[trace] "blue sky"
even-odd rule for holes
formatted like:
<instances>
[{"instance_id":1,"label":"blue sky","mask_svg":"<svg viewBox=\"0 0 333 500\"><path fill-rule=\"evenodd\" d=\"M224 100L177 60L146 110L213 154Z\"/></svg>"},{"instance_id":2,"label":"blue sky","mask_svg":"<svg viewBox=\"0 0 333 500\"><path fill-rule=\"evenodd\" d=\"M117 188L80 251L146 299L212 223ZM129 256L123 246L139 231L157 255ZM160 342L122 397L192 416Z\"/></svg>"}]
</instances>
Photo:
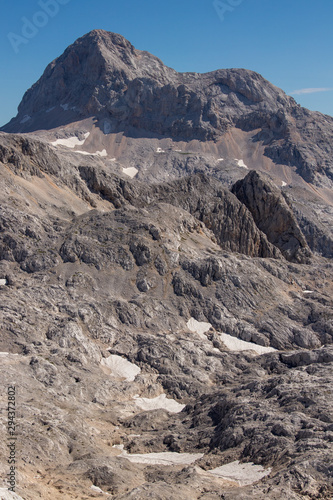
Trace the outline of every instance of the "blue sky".
<instances>
[{"instance_id":1,"label":"blue sky","mask_svg":"<svg viewBox=\"0 0 333 500\"><path fill-rule=\"evenodd\" d=\"M84 34L96 28L117 32L128 38L136 48L147 50L160 58L167 65L179 71L207 72L220 68L240 67L254 70L289 94L298 91L293 96L302 106L328 114L333 115L333 67L332 63L333 43L332 27L333 15L333 0L170 0L166 1L152 0L56 0L17 0L8 3L3 1L0 23L0 71L0 126L16 115L18 105L24 93L41 75L47 64L62 53L68 45Z\"/></svg>"}]
</instances>

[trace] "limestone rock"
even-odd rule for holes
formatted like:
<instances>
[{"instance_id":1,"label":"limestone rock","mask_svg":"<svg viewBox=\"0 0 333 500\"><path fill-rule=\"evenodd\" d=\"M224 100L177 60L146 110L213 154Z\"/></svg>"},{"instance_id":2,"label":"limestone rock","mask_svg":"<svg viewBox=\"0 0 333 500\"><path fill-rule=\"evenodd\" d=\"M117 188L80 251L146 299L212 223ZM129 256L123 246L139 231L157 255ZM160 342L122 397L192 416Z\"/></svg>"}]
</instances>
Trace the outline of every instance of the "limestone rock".
<instances>
[{"instance_id":1,"label":"limestone rock","mask_svg":"<svg viewBox=\"0 0 333 500\"><path fill-rule=\"evenodd\" d=\"M143 130L149 136L156 134L187 140L196 139L202 141L217 139L234 127L246 131L257 131L254 139L260 142L265 148L265 154L277 163L294 166L306 182L330 183L332 171L332 148L333 118L301 108L294 100L255 72L243 69L222 69L201 75L197 73L179 73L167 67L156 57L144 51L137 50L121 35L100 30L94 30L76 41L59 57L49 64L41 78L24 94L17 117L3 128L6 132L24 132L57 127L92 116L98 116L102 130L107 122L106 133L133 130ZM323 129L328 140L322 142Z\"/></svg>"},{"instance_id":2,"label":"limestone rock","mask_svg":"<svg viewBox=\"0 0 333 500\"><path fill-rule=\"evenodd\" d=\"M252 214L255 222L259 229L264 232L271 243L278 247L286 258L291 261L306 262L309 258L311 253L309 249L305 238L290 207L277 187L260 173L252 170L243 180L239 181L233 186L232 191L241 202L245 204Z\"/></svg>"},{"instance_id":3,"label":"limestone rock","mask_svg":"<svg viewBox=\"0 0 333 500\"><path fill-rule=\"evenodd\" d=\"M0 367L1 387L15 387L20 442L18 495L26 500L111 497L117 500L128 498L233 499L331 499L333 492L331 462L333 441L332 394L333 294L331 183L331 118L299 108L294 101L255 73L244 70L221 70L204 75L177 73L146 52L139 51L120 36L97 30L78 40L47 68L45 74L25 95L17 117L5 129L30 132L21 136L0 132L0 302L1 316ZM265 477L247 477L243 485L208 472L237 463L244 470L265 469ZM272 176L245 170L249 159L259 171L265 163ZM247 154L239 161L228 153L234 147ZM0 441L0 456L8 457L7 438ZM2 478L8 473L6 459L0 463ZM7 416L2 413L0 423L6 434ZM183 458L195 455L195 463L182 462ZM277 164L263 157L264 150ZM20 123L27 112L32 118ZM155 403L167 399L168 406Z\"/></svg>"}]
</instances>

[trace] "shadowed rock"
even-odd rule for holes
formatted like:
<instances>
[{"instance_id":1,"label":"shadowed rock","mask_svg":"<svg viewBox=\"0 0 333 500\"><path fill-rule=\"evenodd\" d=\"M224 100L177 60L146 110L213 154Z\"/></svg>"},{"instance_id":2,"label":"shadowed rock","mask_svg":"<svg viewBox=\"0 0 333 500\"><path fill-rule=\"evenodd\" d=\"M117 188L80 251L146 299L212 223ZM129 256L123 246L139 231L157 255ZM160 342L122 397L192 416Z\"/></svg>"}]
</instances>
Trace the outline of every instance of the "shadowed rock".
<instances>
[{"instance_id":1,"label":"shadowed rock","mask_svg":"<svg viewBox=\"0 0 333 500\"><path fill-rule=\"evenodd\" d=\"M239 181L233 186L232 191L242 203L244 203L250 211L258 228L264 233L272 244L279 248L287 260L298 262L308 262L311 254L304 236L291 209L288 205L280 190L263 174L252 170L244 179Z\"/></svg>"}]
</instances>

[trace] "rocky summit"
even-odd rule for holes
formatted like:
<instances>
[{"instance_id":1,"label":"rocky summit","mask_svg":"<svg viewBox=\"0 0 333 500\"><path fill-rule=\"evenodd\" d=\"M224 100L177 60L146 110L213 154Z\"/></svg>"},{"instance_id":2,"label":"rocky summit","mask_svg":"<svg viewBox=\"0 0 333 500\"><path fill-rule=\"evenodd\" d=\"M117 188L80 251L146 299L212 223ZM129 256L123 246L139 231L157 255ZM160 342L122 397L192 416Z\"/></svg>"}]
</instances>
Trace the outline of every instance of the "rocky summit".
<instances>
[{"instance_id":1,"label":"rocky summit","mask_svg":"<svg viewBox=\"0 0 333 500\"><path fill-rule=\"evenodd\" d=\"M173 500L332 499L333 414L332 387L333 337L333 165L332 160L333 118L301 108L292 98L254 72L243 69L224 69L205 74L178 73L147 52L137 50L120 35L96 30L80 38L47 67L41 78L25 93L16 116L0 131L0 288L1 320L0 355L2 426L0 498L42 500L104 498ZM7 490L14 479L15 493Z\"/></svg>"}]
</instances>

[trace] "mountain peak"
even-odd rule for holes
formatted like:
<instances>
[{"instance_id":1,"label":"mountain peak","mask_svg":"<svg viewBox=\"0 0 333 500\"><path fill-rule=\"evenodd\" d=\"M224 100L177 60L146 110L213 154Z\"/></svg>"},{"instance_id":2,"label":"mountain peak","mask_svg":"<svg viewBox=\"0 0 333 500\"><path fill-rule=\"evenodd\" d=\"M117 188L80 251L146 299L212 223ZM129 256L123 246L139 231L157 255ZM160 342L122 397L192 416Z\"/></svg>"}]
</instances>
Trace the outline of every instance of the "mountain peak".
<instances>
[{"instance_id":1,"label":"mountain peak","mask_svg":"<svg viewBox=\"0 0 333 500\"><path fill-rule=\"evenodd\" d=\"M212 139L224 133L233 121L233 115L238 117L254 110L253 105L263 110L275 110L282 104L288 106L293 105L294 101L258 74L244 69L223 69L204 74L192 73L179 73L163 64L161 60L148 52L135 49L131 43L119 34L96 29L81 37L66 49L63 54L48 65L41 78L26 92L18 109L18 115L4 130L10 132L23 132L58 126L90 116L106 116L117 123L115 128L134 127L163 135L201 140Z\"/></svg>"},{"instance_id":2,"label":"mountain peak","mask_svg":"<svg viewBox=\"0 0 333 500\"><path fill-rule=\"evenodd\" d=\"M148 52L138 50L120 34L97 29L83 36L67 48L62 55L49 64L41 78L26 92L18 109L18 115L1 130L8 132L29 132L45 129L52 129L93 117L103 131L134 133L167 137L180 141L216 141L224 138L227 131L238 129L255 134L254 140L265 146L265 154L277 163L294 167L306 181L314 182L315 172L324 173L331 180L331 155L325 148L321 148L323 127L327 132L327 137L333 137L333 118L303 109L290 97L255 72L243 69L221 69L207 73L180 73L164 65L161 60ZM314 156L314 143L317 149ZM312 126L314 120L317 126Z\"/></svg>"},{"instance_id":3,"label":"mountain peak","mask_svg":"<svg viewBox=\"0 0 333 500\"><path fill-rule=\"evenodd\" d=\"M130 54L135 55L136 51L134 47L126 38L121 35L117 33L110 32L100 29L95 29L84 35L75 41L68 49L77 50L79 46L87 47L92 51L105 48L108 51L112 52L117 49L120 52L127 52Z\"/></svg>"}]
</instances>

